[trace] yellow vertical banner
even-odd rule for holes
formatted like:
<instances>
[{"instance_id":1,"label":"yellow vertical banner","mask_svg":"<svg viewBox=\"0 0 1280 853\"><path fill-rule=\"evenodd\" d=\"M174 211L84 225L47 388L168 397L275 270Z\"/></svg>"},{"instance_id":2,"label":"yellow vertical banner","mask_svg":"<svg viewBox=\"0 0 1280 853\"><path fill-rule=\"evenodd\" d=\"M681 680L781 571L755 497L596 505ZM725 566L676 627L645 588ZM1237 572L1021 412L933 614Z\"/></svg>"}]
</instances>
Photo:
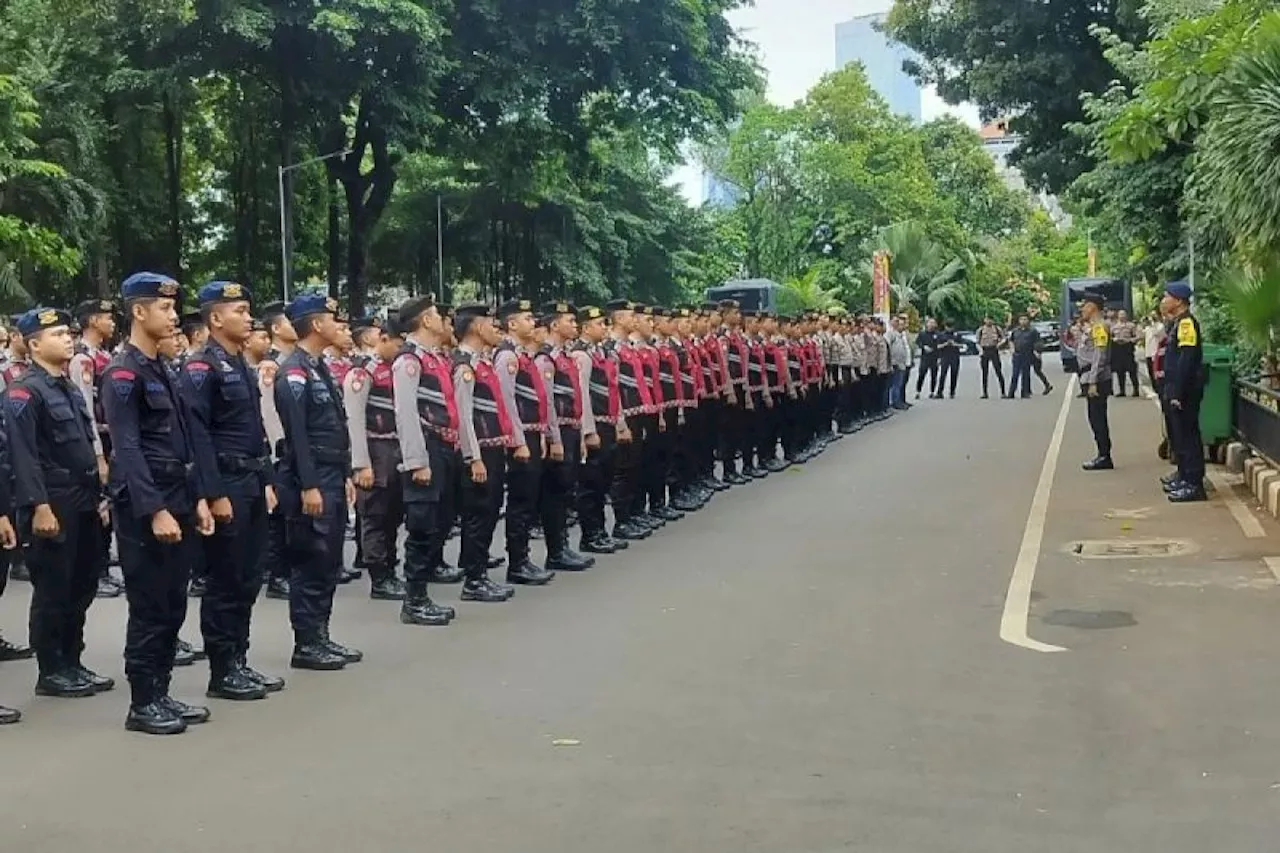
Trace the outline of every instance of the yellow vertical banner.
<instances>
[{"instance_id":1,"label":"yellow vertical banner","mask_svg":"<svg viewBox=\"0 0 1280 853\"><path fill-rule=\"evenodd\" d=\"M1088 269L1087 273L1088 277L1096 277L1097 271L1097 251L1096 247L1090 246L1088 249Z\"/></svg>"},{"instance_id":2,"label":"yellow vertical banner","mask_svg":"<svg viewBox=\"0 0 1280 853\"><path fill-rule=\"evenodd\" d=\"M889 252L880 249L873 254L873 313L879 315L887 315L890 310L890 265Z\"/></svg>"}]
</instances>

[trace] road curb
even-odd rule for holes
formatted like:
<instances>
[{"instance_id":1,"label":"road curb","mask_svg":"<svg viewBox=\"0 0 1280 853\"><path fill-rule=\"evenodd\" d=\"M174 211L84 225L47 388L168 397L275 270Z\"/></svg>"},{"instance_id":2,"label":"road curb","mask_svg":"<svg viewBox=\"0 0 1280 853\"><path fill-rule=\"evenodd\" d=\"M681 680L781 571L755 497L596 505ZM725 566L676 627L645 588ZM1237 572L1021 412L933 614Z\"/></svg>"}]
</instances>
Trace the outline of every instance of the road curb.
<instances>
[{"instance_id":1,"label":"road curb","mask_svg":"<svg viewBox=\"0 0 1280 853\"><path fill-rule=\"evenodd\" d=\"M1265 509L1272 517L1280 519L1280 472L1261 457L1247 456L1240 464L1239 470L1243 473L1244 481L1261 507ZM1248 449L1234 443L1227 448L1228 469L1232 469L1233 454L1248 454ZM1232 449L1237 446L1243 449L1236 451Z\"/></svg>"},{"instance_id":2,"label":"road curb","mask_svg":"<svg viewBox=\"0 0 1280 853\"><path fill-rule=\"evenodd\" d=\"M1243 472L1244 464L1249 455L1248 447L1241 442L1228 442L1225 448L1224 463L1227 468L1233 473L1239 474Z\"/></svg>"}]
</instances>

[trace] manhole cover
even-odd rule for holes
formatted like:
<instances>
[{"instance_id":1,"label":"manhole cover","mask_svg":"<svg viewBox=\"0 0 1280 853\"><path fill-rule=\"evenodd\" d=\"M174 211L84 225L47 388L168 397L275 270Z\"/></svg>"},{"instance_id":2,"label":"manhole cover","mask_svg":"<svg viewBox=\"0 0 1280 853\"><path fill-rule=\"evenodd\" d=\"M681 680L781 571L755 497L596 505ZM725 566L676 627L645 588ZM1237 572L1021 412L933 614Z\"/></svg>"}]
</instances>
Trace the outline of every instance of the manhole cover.
<instances>
[{"instance_id":1,"label":"manhole cover","mask_svg":"<svg viewBox=\"0 0 1280 853\"><path fill-rule=\"evenodd\" d=\"M1183 540L1161 539L1120 539L1116 540L1084 540L1071 543L1066 550L1083 558L1133 558L1178 556L1192 551L1193 547L1190 542Z\"/></svg>"},{"instance_id":2,"label":"manhole cover","mask_svg":"<svg viewBox=\"0 0 1280 853\"><path fill-rule=\"evenodd\" d=\"M1051 611L1041 619L1044 623L1057 626L1088 630L1110 629L1135 626L1139 624L1130 612L1108 610L1092 611L1065 609Z\"/></svg>"}]
</instances>

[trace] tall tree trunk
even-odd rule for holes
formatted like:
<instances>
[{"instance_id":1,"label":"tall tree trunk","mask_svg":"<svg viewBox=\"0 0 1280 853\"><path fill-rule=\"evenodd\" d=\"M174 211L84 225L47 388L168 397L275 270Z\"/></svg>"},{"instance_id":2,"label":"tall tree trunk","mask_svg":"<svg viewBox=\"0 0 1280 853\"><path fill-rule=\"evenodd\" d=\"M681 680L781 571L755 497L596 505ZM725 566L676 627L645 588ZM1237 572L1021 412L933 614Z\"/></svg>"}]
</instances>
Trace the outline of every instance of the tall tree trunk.
<instances>
[{"instance_id":1,"label":"tall tree trunk","mask_svg":"<svg viewBox=\"0 0 1280 853\"><path fill-rule=\"evenodd\" d=\"M169 222L169 245L168 260L170 276L180 277L182 272L181 169L182 128L172 90L166 90L163 96L162 112L165 137L165 148L166 182Z\"/></svg>"},{"instance_id":2,"label":"tall tree trunk","mask_svg":"<svg viewBox=\"0 0 1280 853\"><path fill-rule=\"evenodd\" d=\"M279 281L283 291L293 295L291 262L293 251L292 205L292 181L288 172L283 178L283 192L277 213L281 221L277 233L282 247L282 257L279 262ZM278 141L279 168L287 168L293 164L293 134L295 125L296 103L293 80L288 71L282 69L280 84L280 121Z\"/></svg>"}]
</instances>

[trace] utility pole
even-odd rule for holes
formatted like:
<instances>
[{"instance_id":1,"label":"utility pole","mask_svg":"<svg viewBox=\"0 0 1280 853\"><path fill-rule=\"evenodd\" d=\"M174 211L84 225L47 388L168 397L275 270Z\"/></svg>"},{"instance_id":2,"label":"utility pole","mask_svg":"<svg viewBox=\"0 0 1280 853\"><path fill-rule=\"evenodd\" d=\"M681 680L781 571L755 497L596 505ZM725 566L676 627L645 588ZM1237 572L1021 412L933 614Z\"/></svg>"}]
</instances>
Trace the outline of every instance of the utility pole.
<instances>
[{"instance_id":1,"label":"utility pole","mask_svg":"<svg viewBox=\"0 0 1280 853\"><path fill-rule=\"evenodd\" d=\"M278 181L280 217L281 263L281 294L283 301L288 302L291 276L289 234L291 218L287 204L285 188L285 174L298 168L353 153L349 148L292 164L278 167Z\"/></svg>"}]
</instances>

